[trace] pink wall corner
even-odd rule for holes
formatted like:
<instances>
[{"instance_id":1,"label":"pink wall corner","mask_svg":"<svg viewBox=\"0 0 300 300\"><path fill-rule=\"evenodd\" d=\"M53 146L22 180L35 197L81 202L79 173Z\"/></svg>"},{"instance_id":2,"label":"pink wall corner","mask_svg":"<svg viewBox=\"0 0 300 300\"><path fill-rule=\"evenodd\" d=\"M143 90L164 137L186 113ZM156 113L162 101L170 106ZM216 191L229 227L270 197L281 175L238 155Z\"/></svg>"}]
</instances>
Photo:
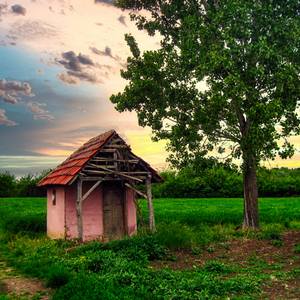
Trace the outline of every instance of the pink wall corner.
<instances>
[{"instance_id":1,"label":"pink wall corner","mask_svg":"<svg viewBox=\"0 0 300 300\"><path fill-rule=\"evenodd\" d=\"M101 185L93 191L83 203L82 211L83 217L83 240L85 241L95 239L102 239L103 231L103 220L102 197L102 190ZM77 187L75 183L71 186L66 187L66 238L78 238L77 218L76 207L77 191ZM82 189L84 195L94 183L90 182L84 182Z\"/></svg>"},{"instance_id":2,"label":"pink wall corner","mask_svg":"<svg viewBox=\"0 0 300 300\"><path fill-rule=\"evenodd\" d=\"M65 192L63 187L55 186L47 189L47 235L52 238L64 238L65 234ZM53 190L56 196L56 200L53 202Z\"/></svg>"},{"instance_id":3,"label":"pink wall corner","mask_svg":"<svg viewBox=\"0 0 300 300\"><path fill-rule=\"evenodd\" d=\"M131 236L137 233L137 221L136 214L135 197L135 193L132 189L128 188L126 188L126 204L125 206L127 218L127 233L130 237Z\"/></svg>"}]
</instances>

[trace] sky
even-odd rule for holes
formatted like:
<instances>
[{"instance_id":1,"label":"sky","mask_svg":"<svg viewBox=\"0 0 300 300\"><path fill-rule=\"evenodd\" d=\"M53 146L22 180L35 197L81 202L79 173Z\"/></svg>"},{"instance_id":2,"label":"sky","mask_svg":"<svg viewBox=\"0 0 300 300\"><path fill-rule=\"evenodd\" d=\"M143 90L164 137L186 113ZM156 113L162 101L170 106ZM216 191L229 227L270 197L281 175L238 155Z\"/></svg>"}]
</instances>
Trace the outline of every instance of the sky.
<instances>
[{"instance_id":1,"label":"sky","mask_svg":"<svg viewBox=\"0 0 300 300\"><path fill-rule=\"evenodd\" d=\"M157 48L159 44L158 38L150 38L144 31L139 31L130 20L128 11L123 11L113 6L110 0L36 0L0 1L0 170L7 170L19 176L29 173L34 174L48 168L53 168L89 139L107 130L114 129L131 145L133 152L147 160L157 169L166 169L165 141L155 143L151 141L151 129L139 127L135 113L117 113L109 100L110 95L122 91L126 83L120 76L120 70L126 68L126 60L130 53L124 38L125 33L132 33L143 51ZM269 165L295 167L300 166L300 156L298 151L293 159L283 161L279 159ZM296 147L300 145L300 138L295 138Z\"/></svg>"}]
</instances>

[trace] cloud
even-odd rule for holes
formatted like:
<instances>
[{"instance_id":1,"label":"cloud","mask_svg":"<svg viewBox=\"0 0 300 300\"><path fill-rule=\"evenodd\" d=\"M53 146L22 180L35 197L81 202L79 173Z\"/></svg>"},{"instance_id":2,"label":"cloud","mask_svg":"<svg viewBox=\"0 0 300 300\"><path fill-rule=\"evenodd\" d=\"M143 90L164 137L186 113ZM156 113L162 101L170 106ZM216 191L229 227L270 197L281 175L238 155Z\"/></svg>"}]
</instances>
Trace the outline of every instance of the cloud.
<instances>
[{"instance_id":1,"label":"cloud","mask_svg":"<svg viewBox=\"0 0 300 300\"><path fill-rule=\"evenodd\" d=\"M26 41L31 40L41 40L57 37L58 32L56 27L42 21L22 20L18 20L18 21L13 23L11 28L9 32L10 35L15 37L16 38L20 38Z\"/></svg>"},{"instance_id":2,"label":"cloud","mask_svg":"<svg viewBox=\"0 0 300 300\"><path fill-rule=\"evenodd\" d=\"M15 14L22 15L26 15L26 8L25 8L22 6L18 4L14 4L16 5L12 5L11 8L12 12Z\"/></svg>"},{"instance_id":3,"label":"cloud","mask_svg":"<svg viewBox=\"0 0 300 300\"><path fill-rule=\"evenodd\" d=\"M73 84L78 84L79 82L79 80L70 75L66 73L60 73L59 75L58 73L58 78L65 83L70 84L70 85Z\"/></svg>"},{"instance_id":4,"label":"cloud","mask_svg":"<svg viewBox=\"0 0 300 300\"><path fill-rule=\"evenodd\" d=\"M67 68L67 72L58 74L58 78L64 82L68 84L76 84L80 81L86 81L92 83L101 83L102 81L98 79L95 73L95 68L99 68L98 67L89 56L79 53L77 56L76 53L72 51L62 53L62 59L57 62Z\"/></svg>"},{"instance_id":5,"label":"cloud","mask_svg":"<svg viewBox=\"0 0 300 300\"><path fill-rule=\"evenodd\" d=\"M8 119L6 115L6 111L2 109L0 109L0 125L11 126L16 126L17 124L17 123L13 121Z\"/></svg>"},{"instance_id":6,"label":"cloud","mask_svg":"<svg viewBox=\"0 0 300 300\"><path fill-rule=\"evenodd\" d=\"M70 51L62 53L62 56L63 60L59 60L58 62L63 65L65 66L65 68L74 72L77 72L82 71L83 67L86 66L94 66L94 63L90 57L86 55L81 54L77 55L73 51Z\"/></svg>"},{"instance_id":7,"label":"cloud","mask_svg":"<svg viewBox=\"0 0 300 300\"><path fill-rule=\"evenodd\" d=\"M112 51L110 47L106 46L104 50L105 51L100 50L95 47L90 47L90 49L93 53L97 55L108 56L112 58L113 58L112 53Z\"/></svg>"},{"instance_id":8,"label":"cloud","mask_svg":"<svg viewBox=\"0 0 300 300\"><path fill-rule=\"evenodd\" d=\"M112 49L109 47L107 45L103 51L98 49L99 48L94 47L90 47L90 49L93 53L97 55L109 57L116 61L118 63L123 67L125 68L126 66L126 64L121 57L117 55L113 55L112 53Z\"/></svg>"},{"instance_id":9,"label":"cloud","mask_svg":"<svg viewBox=\"0 0 300 300\"><path fill-rule=\"evenodd\" d=\"M95 4L101 3L109 5L114 5L114 0L94 0Z\"/></svg>"},{"instance_id":10,"label":"cloud","mask_svg":"<svg viewBox=\"0 0 300 300\"><path fill-rule=\"evenodd\" d=\"M125 21L126 17L123 15L121 15L118 19L119 22L123 25L127 27L127 25Z\"/></svg>"},{"instance_id":11,"label":"cloud","mask_svg":"<svg viewBox=\"0 0 300 300\"><path fill-rule=\"evenodd\" d=\"M40 120L40 119L49 121L55 119L44 107L47 105L45 104L33 101L27 102L22 99L23 96L30 97L35 96L32 92L32 88L30 84L26 82L16 81L17 80L8 81L3 78L0 82L0 97L4 102L12 104L25 103L25 104L33 114L33 118L36 120ZM5 115L5 111L1 110L0 115L0 124L4 124L8 126L12 126L16 125L16 123L7 119Z\"/></svg>"},{"instance_id":12,"label":"cloud","mask_svg":"<svg viewBox=\"0 0 300 300\"><path fill-rule=\"evenodd\" d=\"M33 118L36 120L46 120L50 121L55 119L54 118L44 107L46 106L46 104L37 102L29 102L27 105L29 109L33 114Z\"/></svg>"},{"instance_id":13,"label":"cloud","mask_svg":"<svg viewBox=\"0 0 300 300\"><path fill-rule=\"evenodd\" d=\"M0 80L0 98L5 102L9 103L14 104L18 103L21 98L21 96L29 96L27 97L33 96L32 89L29 83L25 82L15 81L16 80L11 81L8 81L4 79Z\"/></svg>"},{"instance_id":14,"label":"cloud","mask_svg":"<svg viewBox=\"0 0 300 300\"><path fill-rule=\"evenodd\" d=\"M0 17L3 15L7 13L7 8L8 8L7 4L0 4Z\"/></svg>"}]
</instances>

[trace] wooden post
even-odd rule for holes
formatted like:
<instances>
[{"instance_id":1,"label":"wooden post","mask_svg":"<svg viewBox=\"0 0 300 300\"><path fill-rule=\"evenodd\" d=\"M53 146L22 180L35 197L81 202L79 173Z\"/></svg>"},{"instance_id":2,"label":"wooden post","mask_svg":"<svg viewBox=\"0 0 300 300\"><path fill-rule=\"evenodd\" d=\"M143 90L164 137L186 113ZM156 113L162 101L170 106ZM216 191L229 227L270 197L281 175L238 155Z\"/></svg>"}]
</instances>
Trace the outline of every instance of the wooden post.
<instances>
[{"instance_id":1,"label":"wooden post","mask_svg":"<svg viewBox=\"0 0 300 300\"><path fill-rule=\"evenodd\" d=\"M81 242L83 239L83 230L82 213L82 180L79 176L77 183L77 198L76 205L77 215L77 219L78 237Z\"/></svg>"},{"instance_id":2,"label":"wooden post","mask_svg":"<svg viewBox=\"0 0 300 300\"><path fill-rule=\"evenodd\" d=\"M155 224L154 211L152 199L151 181L151 176L149 173L146 179L146 191L148 204L149 218L149 224L150 230L151 232L155 232Z\"/></svg>"}]
</instances>

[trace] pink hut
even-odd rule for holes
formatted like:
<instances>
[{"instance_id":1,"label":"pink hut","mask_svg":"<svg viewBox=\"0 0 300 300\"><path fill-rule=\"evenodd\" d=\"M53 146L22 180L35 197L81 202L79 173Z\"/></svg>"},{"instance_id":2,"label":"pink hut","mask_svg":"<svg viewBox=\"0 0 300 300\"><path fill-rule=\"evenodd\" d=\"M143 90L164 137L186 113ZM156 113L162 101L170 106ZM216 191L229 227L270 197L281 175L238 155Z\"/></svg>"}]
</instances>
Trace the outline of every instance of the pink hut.
<instances>
[{"instance_id":1,"label":"pink hut","mask_svg":"<svg viewBox=\"0 0 300 300\"><path fill-rule=\"evenodd\" d=\"M47 235L52 238L78 238L85 241L95 239L103 241L118 239L135 234L137 230L136 211L136 193L148 200L150 230L155 230L154 214L152 202L151 183L163 181L157 173L149 164L131 152L131 148L115 131L111 130L89 140L54 170L39 182L39 186L47 186ZM136 188L135 184L146 184L146 194Z\"/></svg>"}]
</instances>

